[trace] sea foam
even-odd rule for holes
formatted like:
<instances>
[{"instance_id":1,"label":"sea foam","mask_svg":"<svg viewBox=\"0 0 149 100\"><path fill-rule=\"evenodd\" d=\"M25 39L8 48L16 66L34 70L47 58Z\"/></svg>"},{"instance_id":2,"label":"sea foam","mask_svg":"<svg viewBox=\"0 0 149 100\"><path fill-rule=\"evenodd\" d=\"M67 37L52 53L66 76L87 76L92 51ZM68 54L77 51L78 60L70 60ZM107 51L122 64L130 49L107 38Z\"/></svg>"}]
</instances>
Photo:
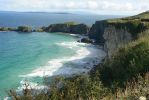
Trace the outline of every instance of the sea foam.
<instances>
[{"instance_id":1,"label":"sea foam","mask_svg":"<svg viewBox=\"0 0 149 100\"><path fill-rule=\"evenodd\" d=\"M48 60L48 64L44 66L42 66L34 70L30 73L25 75L20 75L19 77L29 78L40 77L45 77L45 76L49 77L59 75L69 76L75 74L79 74L86 73L91 70L92 67L93 69L93 66L99 64L104 57L105 57L105 53L100 47L90 44L81 43L77 42L63 42L61 43L57 43L57 45L72 49L74 49L76 52L77 53L73 55L68 57L65 57L57 59L53 59L49 61ZM39 92L39 94L41 90L45 90L46 93L47 87L43 85L38 85L40 84L31 81L27 81L23 80L20 82L21 86L17 89L18 92L16 93L22 93L22 90L26 88L25 84L28 84L30 87L27 88L35 90L34 92Z\"/></svg>"},{"instance_id":2,"label":"sea foam","mask_svg":"<svg viewBox=\"0 0 149 100\"><path fill-rule=\"evenodd\" d=\"M76 50L76 54L70 57L65 57L57 59L53 59L49 61L48 60L48 64L44 66L42 66L34 70L30 73L25 75L20 75L20 77L42 77L47 76L64 75L68 75L80 73L84 72L88 72L93 66L94 65L100 62L100 59L102 59L105 55L105 53L100 49L93 45L89 44L82 43L76 42L63 42L61 43L57 43L57 45L67 47L65 48L70 48ZM97 59L98 57L99 59ZM89 59L86 59L87 58Z\"/></svg>"}]
</instances>

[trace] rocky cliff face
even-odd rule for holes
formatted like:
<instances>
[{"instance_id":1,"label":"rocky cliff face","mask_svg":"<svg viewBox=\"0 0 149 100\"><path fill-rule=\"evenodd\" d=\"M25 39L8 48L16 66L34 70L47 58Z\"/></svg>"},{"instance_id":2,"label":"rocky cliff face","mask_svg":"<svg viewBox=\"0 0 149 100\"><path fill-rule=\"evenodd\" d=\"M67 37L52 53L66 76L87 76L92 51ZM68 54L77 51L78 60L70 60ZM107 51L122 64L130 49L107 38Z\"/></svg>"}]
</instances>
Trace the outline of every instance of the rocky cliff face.
<instances>
[{"instance_id":1,"label":"rocky cliff face","mask_svg":"<svg viewBox=\"0 0 149 100\"><path fill-rule=\"evenodd\" d=\"M45 28L44 31L49 32L62 32L67 33L80 34L88 34L88 33L90 29L87 25L83 24L70 25L68 24L51 24L51 25Z\"/></svg>"},{"instance_id":2,"label":"rocky cliff face","mask_svg":"<svg viewBox=\"0 0 149 100\"><path fill-rule=\"evenodd\" d=\"M95 39L97 43L99 43L103 44L105 40L104 40L103 36L106 26L107 28L107 24L106 20L104 21L96 21L96 23L92 25L92 26L89 32L89 36L91 39Z\"/></svg>"},{"instance_id":3,"label":"rocky cliff face","mask_svg":"<svg viewBox=\"0 0 149 100\"><path fill-rule=\"evenodd\" d=\"M111 56L113 52L114 52L120 47L134 39L137 38L138 34L139 33L145 30L146 29L147 29L148 22L142 22L141 19L133 19L128 18L126 19L120 19L108 20L98 21L94 24L93 25L90 30L89 32L89 36L91 39L95 39L96 43L102 44L104 47L104 49L107 53L109 57Z\"/></svg>"},{"instance_id":4,"label":"rocky cliff face","mask_svg":"<svg viewBox=\"0 0 149 100\"><path fill-rule=\"evenodd\" d=\"M113 53L114 52L120 47L125 44L132 40L132 36L130 32L128 32L127 28L120 28L120 29L116 27L113 25L112 25L105 20L103 21L97 21L91 28L89 33L89 37L96 40L96 42L103 45L104 49L107 53L107 57L108 56L110 57Z\"/></svg>"},{"instance_id":5,"label":"rocky cliff face","mask_svg":"<svg viewBox=\"0 0 149 100\"><path fill-rule=\"evenodd\" d=\"M52 24L44 29L46 30L44 31L51 32L66 32L64 33L69 32L68 28L69 30L69 26L66 24Z\"/></svg>"},{"instance_id":6,"label":"rocky cliff face","mask_svg":"<svg viewBox=\"0 0 149 100\"><path fill-rule=\"evenodd\" d=\"M117 29L113 26L108 26L110 27L106 27L104 31L103 37L105 41L104 44L104 49L107 53L107 56L110 57L111 57L112 54L117 51L118 48L121 47L126 44L132 40L132 36L131 35L127 30L128 29Z\"/></svg>"},{"instance_id":7,"label":"rocky cliff face","mask_svg":"<svg viewBox=\"0 0 149 100\"><path fill-rule=\"evenodd\" d=\"M72 25L69 27L69 31L71 31L68 33L81 34L88 34L88 33L90 29L91 28L84 24L78 24L76 25Z\"/></svg>"}]
</instances>

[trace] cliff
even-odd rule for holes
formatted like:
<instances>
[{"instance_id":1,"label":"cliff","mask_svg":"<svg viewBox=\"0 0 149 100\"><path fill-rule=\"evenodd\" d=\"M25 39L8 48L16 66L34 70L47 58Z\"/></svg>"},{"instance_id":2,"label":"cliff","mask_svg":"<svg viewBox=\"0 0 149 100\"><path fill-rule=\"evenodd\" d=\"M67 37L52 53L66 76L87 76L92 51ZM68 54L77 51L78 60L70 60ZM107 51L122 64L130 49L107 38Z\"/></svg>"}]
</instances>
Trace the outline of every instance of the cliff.
<instances>
[{"instance_id":1,"label":"cliff","mask_svg":"<svg viewBox=\"0 0 149 100\"><path fill-rule=\"evenodd\" d=\"M17 26L19 27L15 30L18 32L26 32L27 33L32 32L32 28L28 26Z\"/></svg>"},{"instance_id":2,"label":"cliff","mask_svg":"<svg viewBox=\"0 0 149 100\"><path fill-rule=\"evenodd\" d=\"M117 49L124 45L125 44L126 44L132 40L132 35L126 30L128 29L118 29L113 26L108 26L110 27L105 28L104 32L103 37L105 40L104 46L104 50L106 51L108 56L110 57L113 53L117 51Z\"/></svg>"},{"instance_id":3,"label":"cliff","mask_svg":"<svg viewBox=\"0 0 149 100\"><path fill-rule=\"evenodd\" d=\"M0 31L14 31L19 32L28 33L32 32L32 27L26 26L18 26L17 28L7 27L0 27Z\"/></svg>"},{"instance_id":4,"label":"cliff","mask_svg":"<svg viewBox=\"0 0 149 100\"><path fill-rule=\"evenodd\" d=\"M105 20L101 21L97 21L91 28L89 32L89 36L91 39L95 39L96 42L103 45L104 47L104 49L107 53L109 57L113 54L112 53L116 52L118 48L124 45L133 40L137 39L140 33L148 29L149 27L149 17L146 16L149 16L149 12L145 12L143 13L138 15L125 18L115 19Z\"/></svg>"},{"instance_id":5,"label":"cliff","mask_svg":"<svg viewBox=\"0 0 149 100\"><path fill-rule=\"evenodd\" d=\"M106 20L102 20L104 21L96 21L96 23L92 25L92 26L89 32L89 36L91 39L95 39L97 43L104 43L104 40L103 35L104 31L107 26L107 24Z\"/></svg>"},{"instance_id":6,"label":"cliff","mask_svg":"<svg viewBox=\"0 0 149 100\"><path fill-rule=\"evenodd\" d=\"M71 24L64 23L60 24L52 24L49 26L44 28L44 31L49 32L62 32L66 33L81 34L88 34L90 28L86 25L84 24Z\"/></svg>"}]
</instances>

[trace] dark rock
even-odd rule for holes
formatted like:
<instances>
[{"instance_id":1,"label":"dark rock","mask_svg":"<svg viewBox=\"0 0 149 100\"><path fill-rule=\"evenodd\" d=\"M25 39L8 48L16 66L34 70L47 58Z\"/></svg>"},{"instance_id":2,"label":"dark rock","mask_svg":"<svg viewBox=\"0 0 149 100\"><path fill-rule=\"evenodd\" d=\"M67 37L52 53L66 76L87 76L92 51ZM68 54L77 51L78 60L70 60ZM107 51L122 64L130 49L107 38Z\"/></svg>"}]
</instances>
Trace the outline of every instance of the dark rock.
<instances>
[{"instance_id":1,"label":"dark rock","mask_svg":"<svg viewBox=\"0 0 149 100\"><path fill-rule=\"evenodd\" d=\"M50 26L46 27L43 28L44 31L49 32L62 32L66 33L81 34L87 34L88 33L90 28L86 25L84 24L78 24L74 25L70 24L64 24L66 23L62 24L51 24Z\"/></svg>"},{"instance_id":2,"label":"dark rock","mask_svg":"<svg viewBox=\"0 0 149 100\"><path fill-rule=\"evenodd\" d=\"M83 38L82 37L81 42L86 43L93 43L93 41L91 39L87 38Z\"/></svg>"},{"instance_id":3,"label":"dark rock","mask_svg":"<svg viewBox=\"0 0 149 100\"><path fill-rule=\"evenodd\" d=\"M69 31L69 26L66 24L52 24L46 28L45 31L50 32L63 32L68 33Z\"/></svg>"},{"instance_id":4,"label":"dark rock","mask_svg":"<svg viewBox=\"0 0 149 100\"><path fill-rule=\"evenodd\" d=\"M87 25L83 24L80 24L76 25L71 25L70 28L70 33L77 34L87 34L88 33L90 29Z\"/></svg>"},{"instance_id":5,"label":"dark rock","mask_svg":"<svg viewBox=\"0 0 149 100\"><path fill-rule=\"evenodd\" d=\"M149 100L149 94L147 94L146 97L147 100Z\"/></svg>"},{"instance_id":6,"label":"dark rock","mask_svg":"<svg viewBox=\"0 0 149 100\"><path fill-rule=\"evenodd\" d=\"M92 26L89 32L89 38L93 39L98 43L104 43L105 41L103 37L104 31L107 26L107 24L106 20L102 20L104 21L96 21L96 23L92 25Z\"/></svg>"},{"instance_id":7,"label":"dark rock","mask_svg":"<svg viewBox=\"0 0 149 100\"><path fill-rule=\"evenodd\" d=\"M81 40L76 41L79 42L81 42Z\"/></svg>"}]
</instances>

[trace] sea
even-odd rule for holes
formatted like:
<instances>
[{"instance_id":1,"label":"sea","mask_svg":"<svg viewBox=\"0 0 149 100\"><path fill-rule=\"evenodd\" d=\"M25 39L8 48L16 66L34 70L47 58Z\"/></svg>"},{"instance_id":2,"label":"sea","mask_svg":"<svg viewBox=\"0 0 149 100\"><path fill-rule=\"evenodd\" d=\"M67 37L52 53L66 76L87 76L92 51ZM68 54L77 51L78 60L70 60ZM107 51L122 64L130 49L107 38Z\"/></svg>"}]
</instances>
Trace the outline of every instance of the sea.
<instances>
[{"instance_id":1,"label":"sea","mask_svg":"<svg viewBox=\"0 0 149 100\"><path fill-rule=\"evenodd\" d=\"M36 32L28 33L6 32L0 32L0 100L6 97L10 89L15 89L13 90L21 91L24 87L24 83L29 83L31 87L36 89L40 89L44 87L43 82L43 77L50 77L62 75L64 76L68 76L76 74L86 73L96 64L100 62L104 58L105 54L101 47L90 44L80 43L76 41L83 37L79 35L70 34L66 33L58 33ZM123 16L109 15L83 14L69 13L56 13L34 12L0 12L0 27L16 27L22 25L27 25L36 28L56 23L62 23L72 21L79 23L83 23L91 26L97 20L101 20L113 18L118 18Z\"/></svg>"}]
</instances>

